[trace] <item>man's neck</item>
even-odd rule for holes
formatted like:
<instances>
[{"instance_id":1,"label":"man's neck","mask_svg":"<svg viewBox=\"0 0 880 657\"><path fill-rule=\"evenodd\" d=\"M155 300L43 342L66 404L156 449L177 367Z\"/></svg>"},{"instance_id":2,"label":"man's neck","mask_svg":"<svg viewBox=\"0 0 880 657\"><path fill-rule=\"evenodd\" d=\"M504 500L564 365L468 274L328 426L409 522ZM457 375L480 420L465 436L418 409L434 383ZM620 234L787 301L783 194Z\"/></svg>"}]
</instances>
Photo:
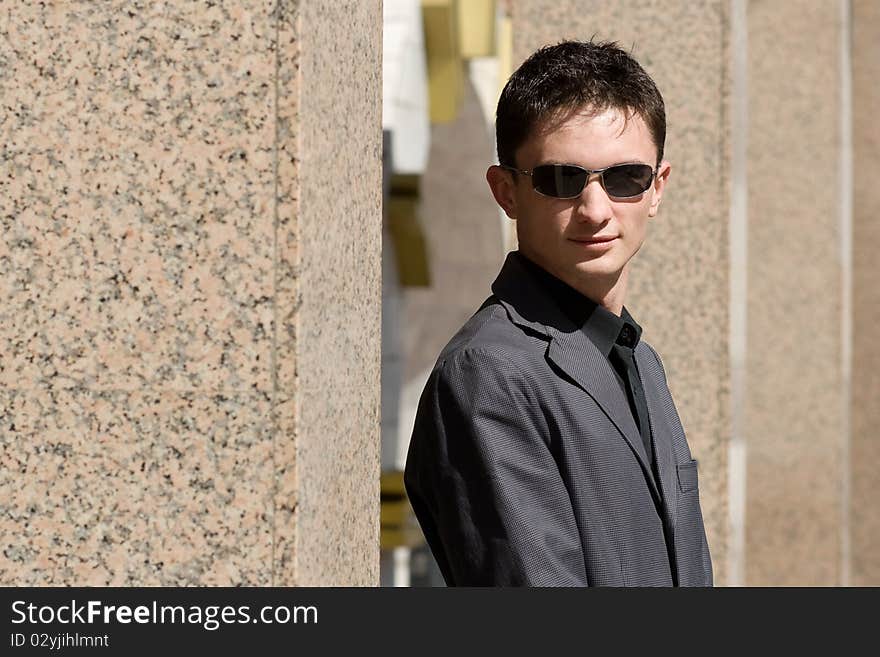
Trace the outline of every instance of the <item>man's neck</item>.
<instances>
[{"instance_id":1,"label":"man's neck","mask_svg":"<svg viewBox=\"0 0 880 657\"><path fill-rule=\"evenodd\" d=\"M626 293L628 277L628 262L619 274L612 277L600 277L596 276L574 277L568 272L563 272L548 268L541 264L524 251L524 255L556 277L596 303L602 306L619 317L621 316Z\"/></svg>"},{"instance_id":2,"label":"man's neck","mask_svg":"<svg viewBox=\"0 0 880 657\"><path fill-rule=\"evenodd\" d=\"M578 280L568 283L583 294L619 317L622 313L626 292L628 276L628 267L625 267L618 277L609 281L599 278L589 278L585 280Z\"/></svg>"}]
</instances>

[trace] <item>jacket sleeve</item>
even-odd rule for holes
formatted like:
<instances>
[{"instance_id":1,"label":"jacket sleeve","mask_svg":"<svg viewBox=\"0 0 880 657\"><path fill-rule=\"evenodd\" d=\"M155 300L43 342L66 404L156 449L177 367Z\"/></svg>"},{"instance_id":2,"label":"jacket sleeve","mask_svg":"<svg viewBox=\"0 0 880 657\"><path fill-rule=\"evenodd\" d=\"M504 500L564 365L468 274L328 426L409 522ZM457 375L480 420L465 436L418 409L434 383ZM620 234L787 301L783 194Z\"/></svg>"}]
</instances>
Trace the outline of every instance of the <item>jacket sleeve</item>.
<instances>
[{"instance_id":1,"label":"jacket sleeve","mask_svg":"<svg viewBox=\"0 0 880 657\"><path fill-rule=\"evenodd\" d=\"M504 358L481 350L462 350L433 370L421 397L406 463L405 483L412 506L448 585L483 586L588 586L581 540L568 492L549 448L551 433L538 402L521 370Z\"/></svg>"}]
</instances>

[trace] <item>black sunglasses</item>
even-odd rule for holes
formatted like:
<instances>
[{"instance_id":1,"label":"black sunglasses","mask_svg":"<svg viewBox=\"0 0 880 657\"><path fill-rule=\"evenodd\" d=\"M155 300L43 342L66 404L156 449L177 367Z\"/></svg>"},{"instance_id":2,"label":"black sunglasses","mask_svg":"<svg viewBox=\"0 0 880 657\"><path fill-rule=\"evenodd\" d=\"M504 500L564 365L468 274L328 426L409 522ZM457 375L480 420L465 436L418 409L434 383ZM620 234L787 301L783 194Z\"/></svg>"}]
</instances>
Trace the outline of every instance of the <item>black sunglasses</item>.
<instances>
[{"instance_id":1,"label":"black sunglasses","mask_svg":"<svg viewBox=\"0 0 880 657\"><path fill-rule=\"evenodd\" d=\"M612 197L622 199L639 196L649 189L657 172L647 164L637 163L612 165L604 169L592 170L569 164L545 164L534 167L531 171L518 169L505 165L500 165L506 169L532 177L532 187L539 193L546 196L561 199L577 198L582 192L592 174L596 173L600 175L600 181L607 194Z\"/></svg>"}]
</instances>

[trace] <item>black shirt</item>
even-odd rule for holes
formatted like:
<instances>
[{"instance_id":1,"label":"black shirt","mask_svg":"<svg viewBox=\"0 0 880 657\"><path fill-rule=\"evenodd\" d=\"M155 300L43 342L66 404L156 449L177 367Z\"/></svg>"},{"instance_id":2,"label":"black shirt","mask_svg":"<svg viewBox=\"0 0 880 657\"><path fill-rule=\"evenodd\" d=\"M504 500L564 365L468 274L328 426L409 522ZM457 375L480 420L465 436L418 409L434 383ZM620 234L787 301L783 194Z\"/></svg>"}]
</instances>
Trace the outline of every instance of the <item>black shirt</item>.
<instances>
[{"instance_id":1,"label":"black shirt","mask_svg":"<svg viewBox=\"0 0 880 657\"><path fill-rule=\"evenodd\" d=\"M650 464L654 459L646 401L632 354L638 343L642 330L624 306L620 317L582 294L517 251L519 258L524 265L540 282L552 299L576 327L580 328L608 360L627 399L635 422L639 430ZM628 366L632 368L632 379L628 371Z\"/></svg>"}]
</instances>

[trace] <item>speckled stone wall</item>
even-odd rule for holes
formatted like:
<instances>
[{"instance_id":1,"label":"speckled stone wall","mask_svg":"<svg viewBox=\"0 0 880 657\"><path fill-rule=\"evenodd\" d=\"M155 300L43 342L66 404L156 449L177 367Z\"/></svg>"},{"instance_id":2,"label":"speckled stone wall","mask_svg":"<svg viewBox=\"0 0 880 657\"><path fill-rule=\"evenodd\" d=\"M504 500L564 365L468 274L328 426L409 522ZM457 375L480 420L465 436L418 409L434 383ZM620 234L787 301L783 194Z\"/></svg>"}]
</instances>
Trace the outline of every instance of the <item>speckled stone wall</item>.
<instances>
[{"instance_id":1,"label":"speckled stone wall","mask_svg":"<svg viewBox=\"0 0 880 657\"><path fill-rule=\"evenodd\" d=\"M841 583L843 513L845 427L841 318L843 299L841 251L840 126L841 13L838 2L801 1L748 3L749 144L748 149L749 186L747 385L746 398L747 478L745 582L751 585L835 585ZM824 173L801 174L818 165Z\"/></svg>"},{"instance_id":2,"label":"speckled stone wall","mask_svg":"<svg viewBox=\"0 0 880 657\"><path fill-rule=\"evenodd\" d=\"M634 260L627 305L644 329L644 338L659 350L693 453L700 463L701 499L717 584L725 583L728 530L727 493L727 452L729 432L728 279L728 132L725 110L728 88L726 1L661 3L636 0L618 2L529 0L513 2L514 38L514 67L538 47L566 38L614 40L629 49L654 78L666 101L668 130L665 156L673 166L662 209L650 227L644 246Z\"/></svg>"},{"instance_id":3,"label":"speckled stone wall","mask_svg":"<svg viewBox=\"0 0 880 657\"><path fill-rule=\"evenodd\" d=\"M296 583L304 585L344 584L373 586L379 582L379 410L380 395L382 138L381 115L382 21L381 0L311 0L292 4L300 7L301 67L300 97L301 209L299 244L288 242L294 278L300 273L299 300L288 294L283 303L292 316L299 315L298 332L285 337L296 356L281 356L285 349L279 345L279 364L283 363L282 380L296 392L300 429L296 444L298 505L295 537ZM283 576L278 584L295 581Z\"/></svg>"},{"instance_id":4,"label":"speckled stone wall","mask_svg":"<svg viewBox=\"0 0 880 657\"><path fill-rule=\"evenodd\" d=\"M880 187L877 182L880 171L880 89L877 82L880 77L880 4L872 0L853 0L852 7L853 132L853 286L852 439L850 457L852 472L850 524L852 532L851 584L865 586L880 586L880 517L877 504L880 497L880 368L880 346L876 337L880 322L880 285L878 281L877 255L880 251Z\"/></svg>"},{"instance_id":5,"label":"speckled stone wall","mask_svg":"<svg viewBox=\"0 0 880 657\"><path fill-rule=\"evenodd\" d=\"M0 201L0 583L7 585L215 585L372 584L378 583L379 343L381 156L380 92L381 18L380 2L320 2L144 3L8 3L0 20L0 86L2 90Z\"/></svg>"}]
</instances>

